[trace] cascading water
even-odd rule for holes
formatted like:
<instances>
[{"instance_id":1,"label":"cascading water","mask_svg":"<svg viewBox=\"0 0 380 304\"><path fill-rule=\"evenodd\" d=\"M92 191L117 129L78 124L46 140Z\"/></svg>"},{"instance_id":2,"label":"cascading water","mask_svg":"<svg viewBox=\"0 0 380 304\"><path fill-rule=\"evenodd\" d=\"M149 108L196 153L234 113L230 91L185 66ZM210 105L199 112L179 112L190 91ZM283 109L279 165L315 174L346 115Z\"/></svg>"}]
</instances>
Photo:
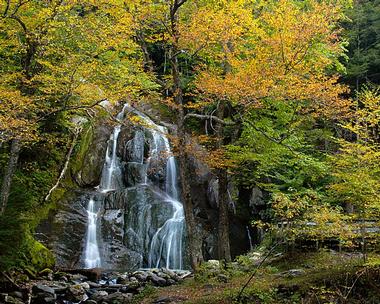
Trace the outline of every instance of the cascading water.
<instances>
[{"instance_id":1,"label":"cascading water","mask_svg":"<svg viewBox=\"0 0 380 304\"><path fill-rule=\"evenodd\" d=\"M178 179L175 158L172 154L168 138L164 135L168 132L164 127L156 125L151 119L141 113L134 111L138 115L139 115L150 128L150 131L153 137L152 143L152 147L150 151L149 159L154 159L167 158L166 162L165 187L163 192L158 194L162 199L172 207L173 213L156 232L153 236L150 246L148 258L148 267L164 267L174 269L183 269L182 239L184 224L184 213L183 206L179 201L179 194L177 182Z\"/></svg>"},{"instance_id":2,"label":"cascading water","mask_svg":"<svg viewBox=\"0 0 380 304\"><path fill-rule=\"evenodd\" d=\"M179 199L178 178L175 158L172 154L169 141L166 136L167 130L163 127L156 124L148 117L126 104L123 109L116 117L121 122L126 112L138 116L142 123L140 127L135 127L133 138L126 142L118 140L123 130L121 123L114 128L109 140L100 184L93 197L101 204L97 210L93 198L88 204L88 225L86 243L84 253L85 268L102 267L111 269L149 267L164 267L174 269L183 269L183 248L184 214L183 207ZM120 155L122 149L126 155Z\"/></svg>"},{"instance_id":3,"label":"cascading water","mask_svg":"<svg viewBox=\"0 0 380 304\"><path fill-rule=\"evenodd\" d=\"M88 203L87 209L88 217L88 223L87 234L85 254L85 268L91 268L100 267L101 263L99 249L97 239L97 211L95 208L95 201L91 198Z\"/></svg>"},{"instance_id":4,"label":"cascading water","mask_svg":"<svg viewBox=\"0 0 380 304\"><path fill-rule=\"evenodd\" d=\"M122 126L119 123L114 129L108 144L104 166L102 171L102 175L98 191L103 192L107 192L121 185L121 171L119 161L116 152L118 137ZM87 233L84 258L85 268L93 268L101 266L101 261L97 235L98 227L98 212L100 211L95 209L95 203L93 198L91 198L88 203L87 208L88 218ZM123 117L125 109L125 106L117 116L116 119L120 121Z\"/></svg>"}]
</instances>

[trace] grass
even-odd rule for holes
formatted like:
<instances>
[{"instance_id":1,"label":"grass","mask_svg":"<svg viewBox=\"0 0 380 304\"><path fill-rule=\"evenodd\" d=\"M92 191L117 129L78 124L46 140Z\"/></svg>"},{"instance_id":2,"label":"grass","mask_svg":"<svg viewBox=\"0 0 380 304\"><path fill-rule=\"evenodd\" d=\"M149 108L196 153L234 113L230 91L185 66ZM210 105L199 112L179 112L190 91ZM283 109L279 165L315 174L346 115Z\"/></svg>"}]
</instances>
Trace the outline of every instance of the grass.
<instances>
[{"instance_id":1,"label":"grass","mask_svg":"<svg viewBox=\"0 0 380 304\"><path fill-rule=\"evenodd\" d=\"M293 304L300 303L304 304L339 303L380 303L380 265L380 256L375 254L370 257L371 265L364 263L361 255L356 253L339 253L327 251L317 252L299 252L285 255L280 258L270 261L261 267L242 295L240 303L236 301L237 295L250 276L250 272L244 272L233 270L229 271L230 279L228 283L219 282L216 277L189 279L179 285L156 289L145 293L139 300L142 304L154 303L157 299L169 298L173 303L196 304L235 304L239 303L286 304ZM286 271L290 269L304 269L303 275L293 276L287 276Z\"/></svg>"}]
</instances>

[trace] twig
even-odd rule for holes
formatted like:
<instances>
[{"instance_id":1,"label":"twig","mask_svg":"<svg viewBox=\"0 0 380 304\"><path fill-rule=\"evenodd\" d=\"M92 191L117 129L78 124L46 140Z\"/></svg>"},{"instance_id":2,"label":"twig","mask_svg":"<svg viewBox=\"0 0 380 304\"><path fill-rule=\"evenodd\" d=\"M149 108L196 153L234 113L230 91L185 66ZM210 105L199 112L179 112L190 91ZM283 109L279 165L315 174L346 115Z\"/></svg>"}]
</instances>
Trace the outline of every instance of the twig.
<instances>
[{"instance_id":1,"label":"twig","mask_svg":"<svg viewBox=\"0 0 380 304\"><path fill-rule=\"evenodd\" d=\"M237 300L239 302L243 293L245 289L251 281L256 274L258 270L263 264L267 259L280 244L282 244L283 243L278 243L273 246L272 247L269 251L257 266L252 274L248 280L245 284L240 291L238 295Z\"/></svg>"},{"instance_id":2,"label":"twig","mask_svg":"<svg viewBox=\"0 0 380 304\"><path fill-rule=\"evenodd\" d=\"M17 284L16 284L12 278L5 273L7 272L2 272L2 274L12 285L16 287L20 290L21 290L21 287Z\"/></svg>"},{"instance_id":3,"label":"twig","mask_svg":"<svg viewBox=\"0 0 380 304\"><path fill-rule=\"evenodd\" d=\"M365 270L363 271L357 275L357 276L351 287L349 289L347 293L344 297L344 300L347 300L349 295L350 295L350 294L359 278L365 273Z\"/></svg>"}]
</instances>

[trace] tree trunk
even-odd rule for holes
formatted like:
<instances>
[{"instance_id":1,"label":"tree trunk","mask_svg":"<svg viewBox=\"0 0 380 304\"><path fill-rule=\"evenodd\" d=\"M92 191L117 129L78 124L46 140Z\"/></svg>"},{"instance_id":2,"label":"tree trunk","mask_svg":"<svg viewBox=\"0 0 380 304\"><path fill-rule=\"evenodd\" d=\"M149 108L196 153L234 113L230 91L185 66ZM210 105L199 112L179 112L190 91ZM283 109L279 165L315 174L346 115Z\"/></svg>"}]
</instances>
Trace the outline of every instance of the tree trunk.
<instances>
[{"instance_id":1,"label":"tree trunk","mask_svg":"<svg viewBox=\"0 0 380 304\"><path fill-rule=\"evenodd\" d=\"M227 173L225 168L217 168L218 186L218 252L219 260L222 260L226 262L231 262L229 231L228 203L228 178ZM216 127L216 135L218 140L217 144L217 148L220 149L223 147L223 127L222 123L218 123ZM217 112L218 119L224 120L225 101L220 101Z\"/></svg>"},{"instance_id":2,"label":"tree trunk","mask_svg":"<svg viewBox=\"0 0 380 304\"><path fill-rule=\"evenodd\" d=\"M193 211L193 202L191 196L189 180L189 172L187 164L187 160L185 123L185 116L183 104L183 97L178 60L178 42L179 36L177 24L177 15L179 7L178 3L176 0L171 8L171 27L173 40L170 50L170 61L172 70L173 84L173 95L175 103L178 107L177 111L178 115L177 123L178 129L178 155L182 193L182 201L184 205L184 210L186 222L188 243L189 246L190 260L192 267L195 271L203 260L201 236L197 234L195 219Z\"/></svg>"},{"instance_id":3,"label":"tree trunk","mask_svg":"<svg viewBox=\"0 0 380 304\"><path fill-rule=\"evenodd\" d=\"M0 198L0 215L2 215L5 211L7 205L10 192L11 184L16 167L18 162L19 154L21 147L20 142L18 139L14 139L11 141L10 156L8 161L8 165L4 173L1 191Z\"/></svg>"}]
</instances>

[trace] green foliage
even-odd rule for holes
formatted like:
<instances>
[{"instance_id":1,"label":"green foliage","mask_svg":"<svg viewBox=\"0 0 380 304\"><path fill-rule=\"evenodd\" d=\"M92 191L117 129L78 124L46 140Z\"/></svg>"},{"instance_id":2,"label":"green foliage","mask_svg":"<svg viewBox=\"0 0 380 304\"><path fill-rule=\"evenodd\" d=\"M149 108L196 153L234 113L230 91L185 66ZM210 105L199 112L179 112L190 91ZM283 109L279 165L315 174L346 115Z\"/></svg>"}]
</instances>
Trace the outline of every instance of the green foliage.
<instances>
[{"instance_id":1,"label":"green foliage","mask_svg":"<svg viewBox=\"0 0 380 304\"><path fill-rule=\"evenodd\" d=\"M315 127L318 121L307 115L301 115L302 108L295 103L283 104L285 103L269 100L265 107L248 112L246 116L241 137L234 145L229 146L229 155L239 164L236 171L240 173L236 177L239 182L248 186L258 185L271 191L279 190L287 192L304 192L308 189L321 187L328 171L328 167L324 160L323 150L328 149L330 132L327 127ZM324 144L321 150L315 148L322 143Z\"/></svg>"},{"instance_id":2,"label":"green foliage","mask_svg":"<svg viewBox=\"0 0 380 304\"><path fill-rule=\"evenodd\" d=\"M376 0L366 0L362 1L354 1L354 6L347 11L348 18L352 21L344 23L345 31L345 36L349 42L348 49L348 59L346 63L347 69L347 75L345 76L345 80L357 89L360 89L356 86L364 84L368 80L376 83L380 83L380 77L379 73L380 65L380 17L380 1Z\"/></svg>"}]
</instances>

